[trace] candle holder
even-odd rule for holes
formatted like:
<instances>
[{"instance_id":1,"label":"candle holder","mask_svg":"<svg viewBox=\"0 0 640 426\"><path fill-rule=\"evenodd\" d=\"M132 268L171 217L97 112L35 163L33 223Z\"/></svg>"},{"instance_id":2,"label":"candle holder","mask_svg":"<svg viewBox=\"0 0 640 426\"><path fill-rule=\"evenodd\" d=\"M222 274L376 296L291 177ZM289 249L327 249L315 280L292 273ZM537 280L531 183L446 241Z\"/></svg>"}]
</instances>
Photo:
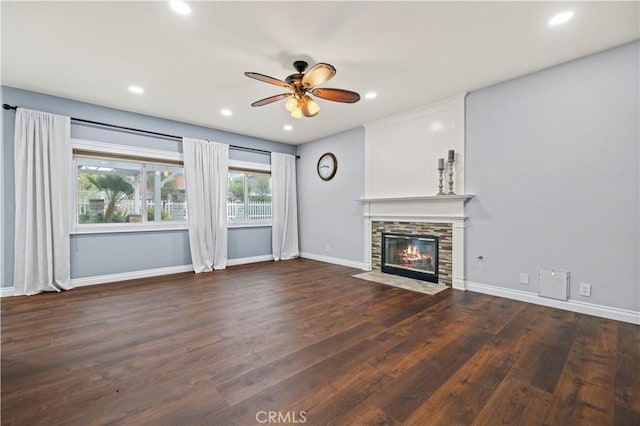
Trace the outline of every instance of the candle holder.
<instances>
[{"instance_id":1,"label":"candle holder","mask_svg":"<svg viewBox=\"0 0 640 426\"><path fill-rule=\"evenodd\" d=\"M453 190L454 183L453 179L454 171L454 160L449 160L448 163L449 170L448 175L448 183L449 189L446 195L455 195L455 193Z\"/></svg>"},{"instance_id":2,"label":"candle holder","mask_svg":"<svg viewBox=\"0 0 640 426\"><path fill-rule=\"evenodd\" d=\"M443 182L444 168L444 164L442 167L438 167L439 179L439 189L437 195L445 195L444 191L443 190Z\"/></svg>"}]
</instances>

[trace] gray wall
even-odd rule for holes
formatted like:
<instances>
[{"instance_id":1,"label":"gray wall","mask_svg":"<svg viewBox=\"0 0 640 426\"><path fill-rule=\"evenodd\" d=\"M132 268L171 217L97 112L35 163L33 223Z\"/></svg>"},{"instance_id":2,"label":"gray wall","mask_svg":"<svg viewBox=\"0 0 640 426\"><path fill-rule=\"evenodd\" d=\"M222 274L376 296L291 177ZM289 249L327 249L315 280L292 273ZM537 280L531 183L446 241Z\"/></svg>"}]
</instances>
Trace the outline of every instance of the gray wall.
<instances>
[{"instance_id":1,"label":"gray wall","mask_svg":"<svg viewBox=\"0 0 640 426\"><path fill-rule=\"evenodd\" d=\"M228 228L228 255L229 259L233 259L258 256L264 255L272 253L271 226L266 227Z\"/></svg>"},{"instance_id":2,"label":"gray wall","mask_svg":"<svg viewBox=\"0 0 640 426\"><path fill-rule=\"evenodd\" d=\"M364 195L364 128L360 127L298 146L298 154L300 158L297 164L300 252L359 262L364 262L364 243L363 204L356 200ZM317 160L326 152L331 152L337 156L338 168L335 177L329 181L322 181L316 171Z\"/></svg>"},{"instance_id":3,"label":"gray wall","mask_svg":"<svg viewBox=\"0 0 640 426\"><path fill-rule=\"evenodd\" d=\"M476 196L468 204L466 267L467 279L474 282L533 292L537 291L537 268L550 267L571 271L570 299L636 311L640 310L639 249L640 232L639 189L639 42L629 44L471 93L466 100L466 176L467 192ZM578 296L581 281L592 284L592 297ZM519 272L527 272L530 277L529 285L519 285Z\"/></svg>"},{"instance_id":4,"label":"gray wall","mask_svg":"<svg viewBox=\"0 0 640 426\"><path fill-rule=\"evenodd\" d=\"M80 235L72 235L71 250L72 278L109 274L164 267L191 264L187 231L150 232ZM74 117L175 135L207 139L234 145L292 154L296 152L295 146L275 142L159 118L99 106L9 87L1 87L1 94L3 103ZM4 205L4 220L2 226L3 269L0 274L1 287L13 286L14 198L14 173L13 156L15 112L2 110L3 121L2 142L3 151L2 176L2 197ZM72 123L71 136L76 138L178 152L182 149L180 141L148 136L100 127ZM271 254L270 228L248 228L229 230L229 259ZM230 150L231 159L269 163L269 155Z\"/></svg>"},{"instance_id":5,"label":"gray wall","mask_svg":"<svg viewBox=\"0 0 640 426\"><path fill-rule=\"evenodd\" d=\"M71 235L71 274L73 278L87 277L128 272L165 267L185 265L191 264L188 233L181 231L170 231L135 233L129 232L121 233L87 234Z\"/></svg>"}]
</instances>

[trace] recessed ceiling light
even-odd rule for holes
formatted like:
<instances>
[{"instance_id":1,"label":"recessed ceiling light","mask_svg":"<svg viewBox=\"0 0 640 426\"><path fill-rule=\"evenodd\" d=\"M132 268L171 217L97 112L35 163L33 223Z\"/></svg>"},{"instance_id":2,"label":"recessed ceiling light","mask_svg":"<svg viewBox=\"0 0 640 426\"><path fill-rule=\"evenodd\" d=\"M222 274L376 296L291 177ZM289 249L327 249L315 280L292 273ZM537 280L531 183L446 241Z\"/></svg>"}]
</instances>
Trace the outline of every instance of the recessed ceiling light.
<instances>
[{"instance_id":1,"label":"recessed ceiling light","mask_svg":"<svg viewBox=\"0 0 640 426\"><path fill-rule=\"evenodd\" d=\"M187 15L191 13L191 9L189 5L186 3L182 1L175 0L170 2L170 6L176 13L184 15Z\"/></svg>"},{"instance_id":2,"label":"recessed ceiling light","mask_svg":"<svg viewBox=\"0 0 640 426\"><path fill-rule=\"evenodd\" d=\"M554 16L548 21L548 25L551 26L556 26L564 23L568 21L573 17L574 13L573 11L567 11L558 14Z\"/></svg>"},{"instance_id":3,"label":"recessed ceiling light","mask_svg":"<svg viewBox=\"0 0 640 426\"><path fill-rule=\"evenodd\" d=\"M291 131L293 130L293 126L289 124L287 124L283 126L283 129L286 131Z\"/></svg>"},{"instance_id":4,"label":"recessed ceiling light","mask_svg":"<svg viewBox=\"0 0 640 426\"><path fill-rule=\"evenodd\" d=\"M373 99L377 97L377 93L373 92L372 92L365 94L365 98L368 99Z\"/></svg>"},{"instance_id":5,"label":"recessed ceiling light","mask_svg":"<svg viewBox=\"0 0 640 426\"><path fill-rule=\"evenodd\" d=\"M142 94L144 93L144 89L142 87L133 85L129 85L128 88L128 89L131 93L138 94Z\"/></svg>"},{"instance_id":6,"label":"recessed ceiling light","mask_svg":"<svg viewBox=\"0 0 640 426\"><path fill-rule=\"evenodd\" d=\"M227 116L228 117L232 115L232 111L228 109L222 109L220 112L223 116Z\"/></svg>"}]
</instances>

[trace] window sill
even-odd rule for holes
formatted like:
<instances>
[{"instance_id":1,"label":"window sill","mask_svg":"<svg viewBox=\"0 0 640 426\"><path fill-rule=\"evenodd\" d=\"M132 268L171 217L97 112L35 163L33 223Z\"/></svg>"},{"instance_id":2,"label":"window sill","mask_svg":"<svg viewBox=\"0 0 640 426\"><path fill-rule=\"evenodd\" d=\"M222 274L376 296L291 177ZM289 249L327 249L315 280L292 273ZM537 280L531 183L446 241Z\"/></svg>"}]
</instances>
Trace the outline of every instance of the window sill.
<instances>
[{"instance_id":1,"label":"window sill","mask_svg":"<svg viewBox=\"0 0 640 426\"><path fill-rule=\"evenodd\" d=\"M178 223L171 223L159 224L155 223L119 224L101 224L79 225L71 231L71 235L86 234L120 233L137 232L149 232L183 230L187 230L188 226L186 222L180 222Z\"/></svg>"},{"instance_id":2,"label":"window sill","mask_svg":"<svg viewBox=\"0 0 640 426\"><path fill-rule=\"evenodd\" d=\"M116 233L141 232L176 231L177 230L188 230L188 225L185 221L178 223L157 224L153 223L125 224L102 224L80 225L70 232L71 235L93 234ZM244 221L242 222L228 222L228 228L272 227L272 221Z\"/></svg>"},{"instance_id":3,"label":"window sill","mask_svg":"<svg viewBox=\"0 0 640 426\"><path fill-rule=\"evenodd\" d=\"M240 222L240 221L236 222L228 221L228 223L227 227L230 228L240 228L263 227L271 227L272 225L272 221L244 221Z\"/></svg>"}]
</instances>

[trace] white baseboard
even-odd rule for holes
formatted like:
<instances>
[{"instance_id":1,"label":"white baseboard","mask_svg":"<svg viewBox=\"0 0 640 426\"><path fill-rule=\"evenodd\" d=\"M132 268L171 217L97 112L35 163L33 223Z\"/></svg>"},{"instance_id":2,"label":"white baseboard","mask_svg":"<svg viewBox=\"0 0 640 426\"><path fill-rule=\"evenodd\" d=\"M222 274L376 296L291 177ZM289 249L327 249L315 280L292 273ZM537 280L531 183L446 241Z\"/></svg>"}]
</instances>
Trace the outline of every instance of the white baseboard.
<instances>
[{"instance_id":1,"label":"white baseboard","mask_svg":"<svg viewBox=\"0 0 640 426\"><path fill-rule=\"evenodd\" d=\"M136 271L98 276L72 279L71 282L74 287L78 287L128 280L166 275L187 272L193 272L193 265L184 265ZM272 255L263 255L259 256L231 259L227 260L227 266L231 266L272 260Z\"/></svg>"},{"instance_id":2,"label":"white baseboard","mask_svg":"<svg viewBox=\"0 0 640 426\"><path fill-rule=\"evenodd\" d=\"M265 255L249 257L230 259L227 262L227 266L232 266L245 264L261 262L268 261L273 261L273 257L270 253L269 255Z\"/></svg>"},{"instance_id":3,"label":"white baseboard","mask_svg":"<svg viewBox=\"0 0 640 426\"><path fill-rule=\"evenodd\" d=\"M334 264L355 268L363 270L368 270L364 262L360 262L338 258L320 255L309 253L305 253L301 252L298 257Z\"/></svg>"},{"instance_id":4,"label":"white baseboard","mask_svg":"<svg viewBox=\"0 0 640 426\"><path fill-rule=\"evenodd\" d=\"M185 272L189 272L193 271L192 265L179 265L181 266L168 267L144 270L96 276L77 278L71 278L71 284L75 287L81 287L129 280L143 278L166 275ZM14 294L14 287L8 287L4 288L0 288L0 297L13 296Z\"/></svg>"},{"instance_id":5,"label":"white baseboard","mask_svg":"<svg viewBox=\"0 0 640 426\"><path fill-rule=\"evenodd\" d=\"M71 279L71 284L75 287L81 287L115 282L136 279L152 277L193 271L193 267L190 265L184 265L143 270L120 273L78 278ZM257 256L233 259L228 260L227 266L231 266L266 261L273 260L272 255ZM14 287L0 287L0 297L14 296Z\"/></svg>"},{"instance_id":6,"label":"white baseboard","mask_svg":"<svg viewBox=\"0 0 640 426\"><path fill-rule=\"evenodd\" d=\"M9 297L14 295L14 288L13 286L11 287L0 287L0 297Z\"/></svg>"},{"instance_id":7,"label":"white baseboard","mask_svg":"<svg viewBox=\"0 0 640 426\"><path fill-rule=\"evenodd\" d=\"M534 304L546 306L594 316L606 318L640 325L640 312L629 310L593 304L572 300L565 301L541 297L534 293L491 285L466 281L466 289L475 292L516 300Z\"/></svg>"},{"instance_id":8,"label":"white baseboard","mask_svg":"<svg viewBox=\"0 0 640 426\"><path fill-rule=\"evenodd\" d=\"M193 271L192 265L181 265L179 266L167 267L143 270L112 274L71 279L71 284L75 287L80 287L101 284L135 279L152 277Z\"/></svg>"},{"instance_id":9,"label":"white baseboard","mask_svg":"<svg viewBox=\"0 0 640 426\"><path fill-rule=\"evenodd\" d=\"M454 289L461 290L465 290L466 286L466 281L463 279L454 277L452 281L452 288Z\"/></svg>"}]
</instances>

